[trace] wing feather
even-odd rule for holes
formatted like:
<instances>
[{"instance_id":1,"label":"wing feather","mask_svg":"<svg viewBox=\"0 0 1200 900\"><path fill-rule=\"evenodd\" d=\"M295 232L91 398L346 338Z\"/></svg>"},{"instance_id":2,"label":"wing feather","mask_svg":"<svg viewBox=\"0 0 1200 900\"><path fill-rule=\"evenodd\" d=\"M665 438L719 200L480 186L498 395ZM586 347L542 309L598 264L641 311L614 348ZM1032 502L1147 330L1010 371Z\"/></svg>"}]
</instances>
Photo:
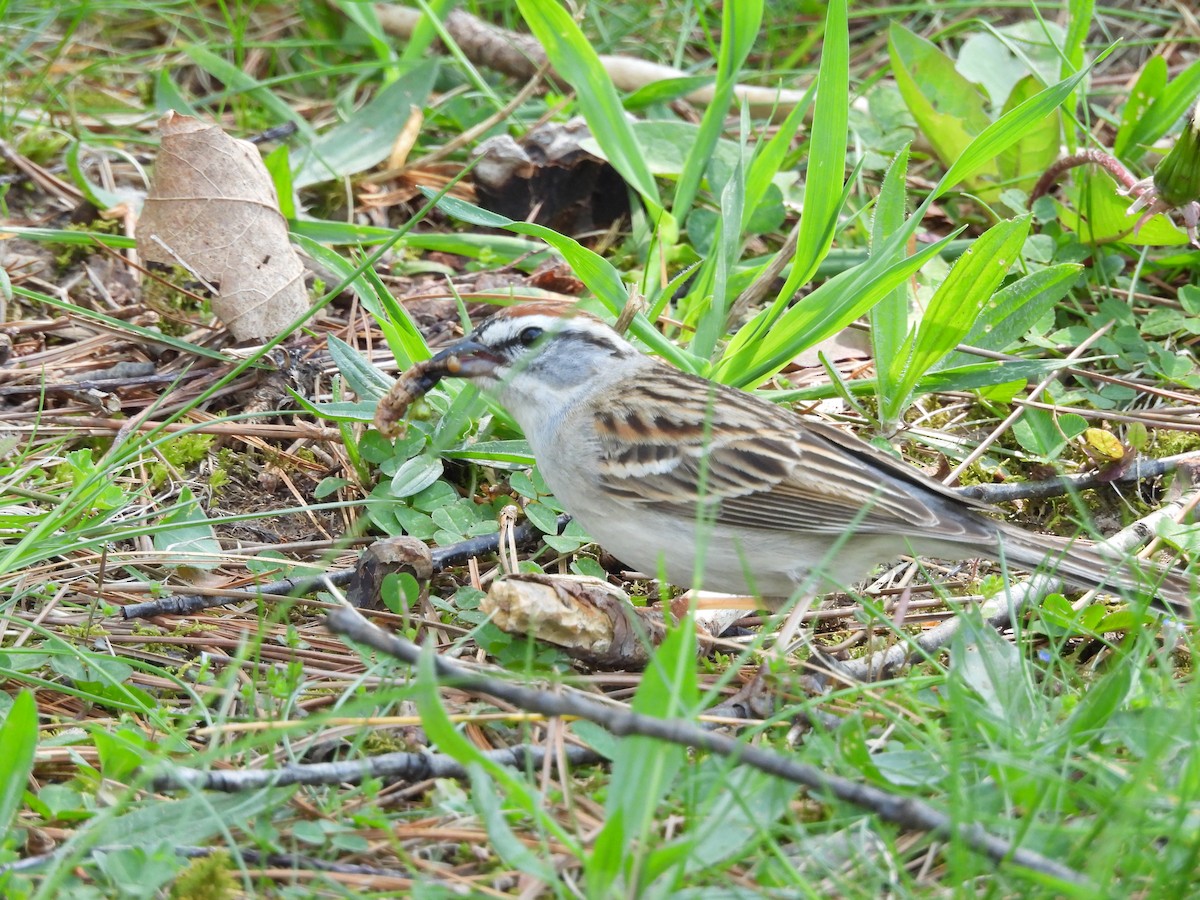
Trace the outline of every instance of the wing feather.
<instances>
[{"instance_id":1,"label":"wing feather","mask_svg":"<svg viewBox=\"0 0 1200 900\"><path fill-rule=\"evenodd\" d=\"M973 504L904 463L831 426L806 420L786 409L743 392L690 376L663 365L653 369L653 389L638 382L593 418L601 454L600 477L612 496L634 506L647 503L672 508L681 515L696 516L701 500L716 522L746 529L785 530L839 534L856 519L860 533L922 533L954 539L993 533L987 519L961 515Z\"/></svg>"}]
</instances>

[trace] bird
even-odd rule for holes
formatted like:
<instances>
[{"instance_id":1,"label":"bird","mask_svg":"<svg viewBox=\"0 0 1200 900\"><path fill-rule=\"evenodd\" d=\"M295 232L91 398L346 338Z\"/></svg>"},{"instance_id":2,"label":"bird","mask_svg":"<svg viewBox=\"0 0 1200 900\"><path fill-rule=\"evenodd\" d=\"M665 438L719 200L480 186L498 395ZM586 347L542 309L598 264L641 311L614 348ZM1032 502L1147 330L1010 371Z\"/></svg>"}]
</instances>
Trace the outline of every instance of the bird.
<instances>
[{"instance_id":1,"label":"bird","mask_svg":"<svg viewBox=\"0 0 1200 900\"><path fill-rule=\"evenodd\" d=\"M1116 560L1076 541L1035 533L993 517L986 506L961 495L907 463L838 428L749 393L684 372L642 351L598 318L566 302L537 300L502 309L414 371L418 393L445 376L464 377L491 395L510 413L525 435L544 481L562 506L600 546L626 564L680 586L757 598L774 611L803 593L848 589L880 564L904 554L950 560L989 558L1021 570L1050 570L1075 587L1151 596L1161 607L1190 618L1193 583L1183 571Z\"/></svg>"}]
</instances>

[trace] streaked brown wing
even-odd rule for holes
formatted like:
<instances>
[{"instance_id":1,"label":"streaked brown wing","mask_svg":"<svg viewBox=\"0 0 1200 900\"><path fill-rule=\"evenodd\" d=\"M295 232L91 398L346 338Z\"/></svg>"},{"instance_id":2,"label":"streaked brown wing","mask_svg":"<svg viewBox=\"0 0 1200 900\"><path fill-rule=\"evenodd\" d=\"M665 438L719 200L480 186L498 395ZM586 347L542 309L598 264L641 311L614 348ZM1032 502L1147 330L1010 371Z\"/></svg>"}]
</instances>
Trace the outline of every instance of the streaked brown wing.
<instances>
[{"instance_id":1,"label":"streaked brown wing","mask_svg":"<svg viewBox=\"0 0 1200 900\"><path fill-rule=\"evenodd\" d=\"M930 532L949 537L975 532L979 526L969 518L945 515L951 504L968 505L954 493L909 466L832 427L808 422L787 410L743 392L707 382L665 367L654 370L654 385L634 384L617 402L596 414L594 422L602 453L601 478L613 496L631 504L674 505L681 515L694 516L700 497L715 508L715 522L751 529L790 530L839 534L857 518L859 532L890 533Z\"/></svg>"}]
</instances>

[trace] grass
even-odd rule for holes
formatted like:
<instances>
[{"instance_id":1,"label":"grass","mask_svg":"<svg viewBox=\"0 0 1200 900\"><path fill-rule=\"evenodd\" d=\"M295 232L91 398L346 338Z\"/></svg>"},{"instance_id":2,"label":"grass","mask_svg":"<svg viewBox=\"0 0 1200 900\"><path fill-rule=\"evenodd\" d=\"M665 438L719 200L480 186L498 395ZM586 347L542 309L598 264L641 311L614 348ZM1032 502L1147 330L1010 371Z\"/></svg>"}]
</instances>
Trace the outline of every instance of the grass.
<instances>
[{"instance_id":1,"label":"grass","mask_svg":"<svg viewBox=\"0 0 1200 900\"><path fill-rule=\"evenodd\" d=\"M508 506L546 535L515 562L518 569L608 576L599 552L576 527L555 536L558 512L510 418L469 390L445 383L416 408L406 436L390 443L367 426L391 379L469 315L545 294L526 277L555 254L569 265L591 307L612 321L640 294L630 335L679 367L790 402L809 401L928 469L962 466L964 483L1023 480L1197 449L1195 337L1200 331L1195 249L1165 215L1138 230L1106 173L1077 167L1029 208L1033 185L1063 148L1114 148L1138 178L1152 172L1197 91L1194 24L1167 11L1070 4L1066 18L1045 4L723 4L589 4L580 19L552 0L469 4L483 18L536 35L566 81L518 98L522 81L387 34L369 5L42 4L12 0L0 15L4 331L14 344L0 392L0 893L10 897L451 896L911 896L980 891L996 896L1190 896L1198 884L1199 732L1192 630L1112 599L1052 595L997 633L974 610L1005 583L993 570L889 567L855 601L810 614L814 645L845 661L912 639L956 615L963 625L948 646L879 681L847 684L763 653L774 630L755 621L701 655L687 621L671 630L644 673L587 671L556 647L502 632L479 607L497 556L447 566L425 592L411 573L382 577L371 621L430 650L413 666L329 632L323 616L342 602L344 575L293 598L254 587L348 569L369 540L404 534L444 551L496 532ZM127 263L134 244L117 207L138 204L159 146L153 123L172 107L244 137L290 122L296 132L262 147L294 241L315 265L314 309L274 338L238 353L200 302L154 313L141 298L161 289ZM482 209L473 199L469 149L451 142L474 127L482 139L581 114L634 198L632 217L609 233L567 234ZM1163 504L1168 485L1148 484L1008 509L1031 529L1112 531ZM692 77L627 94L611 86L598 56L613 51L674 63ZM693 725L752 677L766 657L769 705L709 739ZM795 90L771 119L738 106L737 82ZM515 684L579 707L581 717L532 712L504 698ZM160 597L198 598L186 612L126 620L121 608ZM445 156L385 173L414 107L423 112L407 160ZM435 666L434 651L494 685L456 688ZM681 114L678 96L710 80L716 100ZM1163 526L1168 547L1195 550L1195 525ZM829 342L847 327L868 329L862 351ZM920 827L882 797L941 818ZM287 377L303 363L319 374L315 390ZM981 833L1029 856L988 854ZM598 697L626 720L584 715ZM816 787L824 775L865 794Z\"/></svg>"}]
</instances>

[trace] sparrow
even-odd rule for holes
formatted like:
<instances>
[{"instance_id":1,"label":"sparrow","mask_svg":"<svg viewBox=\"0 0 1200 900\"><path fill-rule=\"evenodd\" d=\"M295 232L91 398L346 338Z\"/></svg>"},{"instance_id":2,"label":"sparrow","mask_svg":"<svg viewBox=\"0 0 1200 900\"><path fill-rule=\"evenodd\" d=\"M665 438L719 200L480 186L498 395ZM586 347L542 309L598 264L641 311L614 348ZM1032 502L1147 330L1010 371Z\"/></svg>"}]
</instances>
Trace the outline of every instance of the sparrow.
<instances>
[{"instance_id":1,"label":"sparrow","mask_svg":"<svg viewBox=\"0 0 1200 900\"><path fill-rule=\"evenodd\" d=\"M644 353L602 321L563 302L535 301L504 309L482 322L474 331L402 377L390 397L381 402L377 423L386 434L412 398L446 376L466 378L496 398L523 430L545 482L566 511L604 548L627 564L680 586L755 597L776 611L795 595L849 589L878 565L904 554L950 560L989 558L1013 569L1050 571L1079 588L1149 595L1172 612L1191 617L1192 582L1183 572L1109 558L1076 541L1031 532L987 515L987 507L964 497L906 463L837 428L742 391L688 374Z\"/></svg>"}]
</instances>

